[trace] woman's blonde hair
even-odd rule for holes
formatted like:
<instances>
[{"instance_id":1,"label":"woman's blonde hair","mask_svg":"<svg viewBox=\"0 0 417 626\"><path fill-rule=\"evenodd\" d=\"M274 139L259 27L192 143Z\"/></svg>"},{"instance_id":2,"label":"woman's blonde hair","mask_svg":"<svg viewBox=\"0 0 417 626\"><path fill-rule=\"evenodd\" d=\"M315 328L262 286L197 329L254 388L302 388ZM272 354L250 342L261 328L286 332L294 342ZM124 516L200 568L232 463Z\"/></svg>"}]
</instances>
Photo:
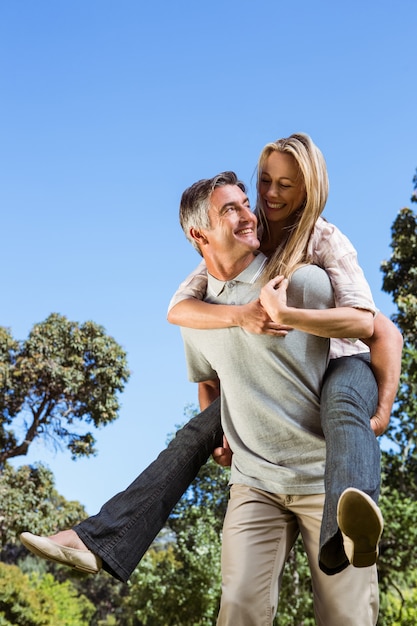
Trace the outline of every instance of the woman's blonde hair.
<instances>
[{"instance_id":1,"label":"woman's blonde hair","mask_svg":"<svg viewBox=\"0 0 417 626\"><path fill-rule=\"evenodd\" d=\"M269 279L279 274L289 277L299 267L310 262L307 251L308 243L318 218L323 211L327 200L329 184L326 164L322 153L307 134L301 133L296 133L287 138L279 139L266 145L261 152L258 162L258 169L257 182L258 194L256 212L260 223L261 233L266 234L269 228L259 195L259 186L265 161L273 151L292 155L297 162L303 181L305 189L305 201L298 211L294 215L294 222L288 229L287 237L270 257L265 275Z\"/></svg>"}]
</instances>

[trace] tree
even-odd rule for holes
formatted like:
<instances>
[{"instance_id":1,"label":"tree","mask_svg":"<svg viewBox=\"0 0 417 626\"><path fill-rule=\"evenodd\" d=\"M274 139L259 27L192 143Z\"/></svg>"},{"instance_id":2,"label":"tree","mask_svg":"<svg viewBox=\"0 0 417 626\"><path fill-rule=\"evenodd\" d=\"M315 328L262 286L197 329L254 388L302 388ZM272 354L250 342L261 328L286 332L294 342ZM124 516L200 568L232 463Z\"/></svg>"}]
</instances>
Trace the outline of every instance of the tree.
<instances>
[{"instance_id":1,"label":"tree","mask_svg":"<svg viewBox=\"0 0 417 626\"><path fill-rule=\"evenodd\" d=\"M394 408L392 424L388 430L387 434L396 445L401 459L401 466L403 470L409 462L415 466L416 460L416 442L417 432L416 428L417 408L417 216L408 208L403 208L398 214L392 226L392 238L391 247L393 251L389 260L382 263L381 267L383 274L383 290L391 295L397 307L397 311L392 317L393 321L399 326L404 338L402 372L396 404ZM413 202L417 201L416 191L411 198ZM413 180L417 190L417 174Z\"/></svg>"},{"instance_id":2,"label":"tree","mask_svg":"<svg viewBox=\"0 0 417 626\"><path fill-rule=\"evenodd\" d=\"M379 626L415 626L417 623L417 569L411 572L408 572L403 576L399 573L400 581L400 585L396 586L393 590L389 591L381 599L381 609L382 619L379 623Z\"/></svg>"},{"instance_id":3,"label":"tree","mask_svg":"<svg viewBox=\"0 0 417 626\"><path fill-rule=\"evenodd\" d=\"M417 170L416 168L416 172L413 178L413 182L414 186L413 191L411 198L411 202L417 202Z\"/></svg>"},{"instance_id":4,"label":"tree","mask_svg":"<svg viewBox=\"0 0 417 626\"><path fill-rule=\"evenodd\" d=\"M49 535L63 528L70 528L87 516L84 508L78 501L68 501L56 491L54 477L51 471L40 464L35 466L23 466L15 469L7 464L0 476L0 537L1 561L8 564L17 564L22 572L29 575L31 581L37 580L39 588L50 588L50 594L61 598L63 587L58 583L65 583L70 591L68 595L75 595L89 600L95 608L85 623L89 626L114 626L121 623L117 611L123 596L128 593L128 587L116 581L105 572L101 572L96 576L89 576L53 562L32 555L17 539L21 531L29 529L36 534ZM65 606L64 604L62 623L69 626L69 618L65 621ZM75 610L70 613L72 617L79 614ZM59 622L52 619L51 623L56 626ZM3 624L0 612L0 626ZM65 591L63 598L68 597ZM9 580L7 571L6 579Z\"/></svg>"},{"instance_id":5,"label":"tree","mask_svg":"<svg viewBox=\"0 0 417 626\"><path fill-rule=\"evenodd\" d=\"M50 574L40 577L35 574L29 575L22 573L17 566L0 564L0 625L5 626L75 626L89 626L91 617L95 611L95 606L83 596L79 596L76 590L69 581L62 583L56 582Z\"/></svg>"},{"instance_id":6,"label":"tree","mask_svg":"<svg viewBox=\"0 0 417 626\"><path fill-rule=\"evenodd\" d=\"M1 503L0 530L0 546L2 550L8 545L7 554L3 552L2 559L12 562L16 557L16 537L24 530L30 529L34 533L44 535L52 534L56 529L70 527L86 516L85 508L78 502L68 502L56 491L52 472L40 464L35 466L22 466L16 469L7 464L0 476L0 499ZM20 551L20 543L18 547Z\"/></svg>"},{"instance_id":7,"label":"tree","mask_svg":"<svg viewBox=\"0 0 417 626\"><path fill-rule=\"evenodd\" d=\"M26 454L31 443L38 437L48 438L58 447L65 445L71 452L73 457L95 455L95 439L90 431L85 432L85 426L91 424L96 428L111 422L117 418L119 407L118 397L129 377L125 352L112 337L108 336L102 327L90 321L80 324L67 320L64 316L54 313L43 322L35 325L26 341L16 341L7 329L0 326L0 468L10 458Z\"/></svg>"},{"instance_id":8,"label":"tree","mask_svg":"<svg viewBox=\"0 0 417 626\"><path fill-rule=\"evenodd\" d=\"M417 558L417 531L415 523L417 516L417 450L416 446L417 430L417 244L417 217L411 209L403 208L397 215L392 225L391 258L381 264L383 275L383 290L391 294L398 311L391 317L403 333L404 341L401 379L398 393L387 435L394 447L390 451L383 451L383 477L380 504L386 522L380 548L379 574L382 594L380 625L405 624L415 624L415 615L414 611L415 597L410 591L410 584L417 576L415 565ZM417 203L417 174L413 177L414 189L411 201Z\"/></svg>"}]
</instances>

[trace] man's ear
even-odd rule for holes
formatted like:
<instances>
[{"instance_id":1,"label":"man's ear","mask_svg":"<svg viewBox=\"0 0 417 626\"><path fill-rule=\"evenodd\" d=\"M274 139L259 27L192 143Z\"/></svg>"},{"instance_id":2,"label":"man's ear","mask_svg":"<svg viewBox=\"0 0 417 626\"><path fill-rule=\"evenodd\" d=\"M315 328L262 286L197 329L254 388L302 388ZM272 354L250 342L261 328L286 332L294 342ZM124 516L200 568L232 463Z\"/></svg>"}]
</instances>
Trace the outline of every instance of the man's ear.
<instances>
[{"instance_id":1,"label":"man's ear","mask_svg":"<svg viewBox=\"0 0 417 626\"><path fill-rule=\"evenodd\" d=\"M200 246L204 245L208 243L208 241L205 235L200 231L196 229L192 228L190 228L190 235L197 243Z\"/></svg>"}]
</instances>

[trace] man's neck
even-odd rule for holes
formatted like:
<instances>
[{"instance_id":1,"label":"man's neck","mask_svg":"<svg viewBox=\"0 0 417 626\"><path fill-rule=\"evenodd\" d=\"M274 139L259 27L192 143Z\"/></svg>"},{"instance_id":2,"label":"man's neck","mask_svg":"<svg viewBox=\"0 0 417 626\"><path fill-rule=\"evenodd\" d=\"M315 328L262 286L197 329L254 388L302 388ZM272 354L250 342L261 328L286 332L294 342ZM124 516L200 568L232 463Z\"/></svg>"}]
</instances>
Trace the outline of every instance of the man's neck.
<instances>
[{"instance_id":1,"label":"man's neck","mask_svg":"<svg viewBox=\"0 0 417 626\"><path fill-rule=\"evenodd\" d=\"M217 256L216 258L213 258L208 255L204 255L208 273L218 280L225 281L231 280L235 278L249 266L255 258L254 252L250 252L244 256L237 259L230 259L230 255L224 255L224 257Z\"/></svg>"}]
</instances>

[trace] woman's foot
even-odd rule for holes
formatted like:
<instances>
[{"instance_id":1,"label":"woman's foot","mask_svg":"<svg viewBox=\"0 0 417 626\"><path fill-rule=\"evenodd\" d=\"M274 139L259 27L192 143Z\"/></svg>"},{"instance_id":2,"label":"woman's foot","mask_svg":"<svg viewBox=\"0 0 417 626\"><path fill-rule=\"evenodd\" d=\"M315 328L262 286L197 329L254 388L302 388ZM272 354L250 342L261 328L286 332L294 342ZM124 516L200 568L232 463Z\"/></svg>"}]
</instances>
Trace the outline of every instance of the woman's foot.
<instances>
[{"instance_id":1,"label":"woman's foot","mask_svg":"<svg viewBox=\"0 0 417 626\"><path fill-rule=\"evenodd\" d=\"M383 529L383 519L380 509L370 497L369 495L355 488L348 488L341 495L338 502L337 513L338 525L344 536L349 538L351 545L349 559L354 567L367 567L375 564L378 557L378 550L379 543Z\"/></svg>"},{"instance_id":2,"label":"woman's foot","mask_svg":"<svg viewBox=\"0 0 417 626\"><path fill-rule=\"evenodd\" d=\"M55 562L66 565L72 568L86 573L95 574L102 568L102 563L101 559L87 548L75 531L70 529L62 531L49 537L44 537L35 535L29 532L23 532L20 536L21 541L26 548L39 557Z\"/></svg>"},{"instance_id":3,"label":"woman's foot","mask_svg":"<svg viewBox=\"0 0 417 626\"><path fill-rule=\"evenodd\" d=\"M89 550L74 530L69 529L61 531L56 534L46 537L50 540L62 546L63 546L79 550Z\"/></svg>"}]
</instances>

